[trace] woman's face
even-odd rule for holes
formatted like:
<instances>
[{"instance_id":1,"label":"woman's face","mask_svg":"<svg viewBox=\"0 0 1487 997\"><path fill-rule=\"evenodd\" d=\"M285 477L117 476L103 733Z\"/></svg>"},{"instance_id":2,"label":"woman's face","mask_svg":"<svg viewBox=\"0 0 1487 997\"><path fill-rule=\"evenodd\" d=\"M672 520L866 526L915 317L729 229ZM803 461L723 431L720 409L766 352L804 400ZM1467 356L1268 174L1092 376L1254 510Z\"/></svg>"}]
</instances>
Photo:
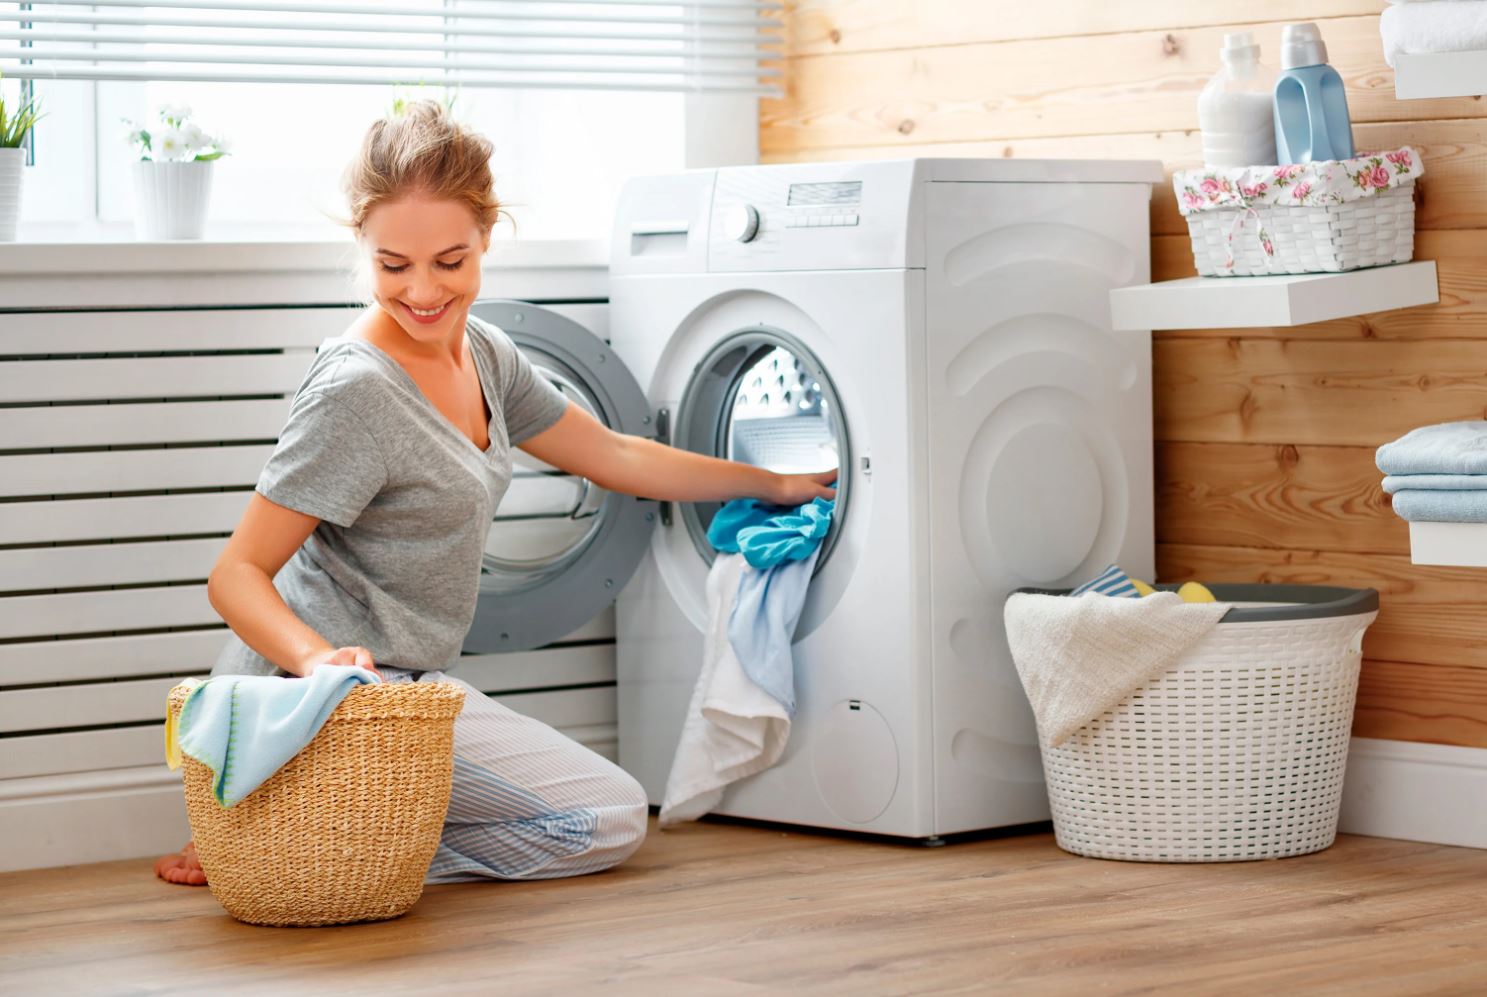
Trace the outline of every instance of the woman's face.
<instances>
[{"instance_id":1,"label":"woman's face","mask_svg":"<svg viewBox=\"0 0 1487 997\"><path fill-rule=\"evenodd\" d=\"M425 344L447 343L463 330L470 307L480 292L480 259L489 246L489 232L482 232L471 209L460 203L417 195L377 205L366 215L359 241L369 260L374 301L393 317L408 337Z\"/></svg>"}]
</instances>

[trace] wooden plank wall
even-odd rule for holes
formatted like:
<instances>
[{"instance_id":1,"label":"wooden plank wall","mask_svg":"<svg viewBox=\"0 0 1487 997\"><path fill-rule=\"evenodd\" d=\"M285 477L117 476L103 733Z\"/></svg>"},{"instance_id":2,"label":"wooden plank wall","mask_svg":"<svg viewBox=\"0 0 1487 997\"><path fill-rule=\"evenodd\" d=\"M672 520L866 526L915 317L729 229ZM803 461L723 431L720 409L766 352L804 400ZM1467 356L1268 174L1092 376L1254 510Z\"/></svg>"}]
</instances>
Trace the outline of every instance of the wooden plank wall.
<instances>
[{"instance_id":1,"label":"wooden plank wall","mask_svg":"<svg viewBox=\"0 0 1487 997\"><path fill-rule=\"evenodd\" d=\"M766 163L908 156L1159 157L1171 170L1200 160L1195 104L1199 90L1216 69L1224 31L1255 31L1266 62L1275 67L1282 23L1316 20L1345 82L1359 148L1416 146L1427 166L1419 191L1417 256L1439 263L1441 304L1295 328L1158 333L1154 338L1158 564L1162 580L1327 582L1378 587L1383 596L1382 615L1367 639L1356 735L1487 747L1487 571L1411 566L1407 528L1391 514L1372 460L1375 447L1425 422L1487 417L1487 104L1478 98L1397 102L1378 36L1379 0L1258 0L1245 6L1161 0L1067 0L1042 4L987 0L794 0L785 22L786 97L762 102L760 146ZM1178 278L1194 272L1184 226L1167 189L1157 191L1152 210L1154 279Z\"/></svg>"}]
</instances>

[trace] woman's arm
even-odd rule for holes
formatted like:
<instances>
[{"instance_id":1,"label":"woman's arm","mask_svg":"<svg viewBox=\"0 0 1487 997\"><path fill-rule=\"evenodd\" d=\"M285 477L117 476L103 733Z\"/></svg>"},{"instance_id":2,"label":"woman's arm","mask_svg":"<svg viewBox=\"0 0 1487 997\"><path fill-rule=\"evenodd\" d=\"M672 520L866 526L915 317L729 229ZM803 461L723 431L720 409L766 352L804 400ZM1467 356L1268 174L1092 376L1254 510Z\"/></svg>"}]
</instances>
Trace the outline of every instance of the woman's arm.
<instances>
[{"instance_id":1,"label":"woman's arm","mask_svg":"<svg viewBox=\"0 0 1487 997\"><path fill-rule=\"evenodd\" d=\"M836 469L801 475L781 475L752 465L709 457L610 430L571 402L556 424L518 445L526 452L569 473L586 477L606 489L653 499L676 501L719 501L747 496L780 505L801 505L815 497L834 498L834 489L826 487L838 477Z\"/></svg>"},{"instance_id":2,"label":"woman's arm","mask_svg":"<svg viewBox=\"0 0 1487 997\"><path fill-rule=\"evenodd\" d=\"M277 504L255 493L228 543L217 560L208 579L209 602L246 645L283 670L298 676L308 675L318 664L359 665L375 672L370 651L361 647L336 648L294 614L272 584L272 579L317 526L320 520Z\"/></svg>"}]
</instances>

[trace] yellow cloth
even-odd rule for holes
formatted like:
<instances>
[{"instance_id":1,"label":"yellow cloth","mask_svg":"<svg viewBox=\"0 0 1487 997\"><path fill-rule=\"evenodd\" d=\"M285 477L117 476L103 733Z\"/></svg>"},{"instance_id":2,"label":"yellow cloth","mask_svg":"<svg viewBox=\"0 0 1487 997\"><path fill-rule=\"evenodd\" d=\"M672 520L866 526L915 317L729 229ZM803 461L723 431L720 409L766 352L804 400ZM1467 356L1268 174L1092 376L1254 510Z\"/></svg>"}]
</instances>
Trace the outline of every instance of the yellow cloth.
<instances>
[{"instance_id":1,"label":"yellow cloth","mask_svg":"<svg viewBox=\"0 0 1487 997\"><path fill-rule=\"evenodd\" d=\"M1209 603L1217 601L1212 592L1200 583L1190 581L1182 585L1177 591L1178 596L1186 603ZM1136 588L1139 597L1146 597L1157 591L1150 585L1138 579L1131 578L1131 583Z\"/></svg>"},{"instance_id":2,"label":"yellow cloth","mask_svg":"<svg viewBox=\"0 0 1487 997\"><path fill-rule=\"evenodd\" d=\"M170 770L177 770L182 765L182 754L179 743L178 730L178 715L170 710L167 699L166 717L164 730L166 762ZM193 679L188 679L179 684L191 686L199 685L201 680Z\"/></svg>"}]
</instances>

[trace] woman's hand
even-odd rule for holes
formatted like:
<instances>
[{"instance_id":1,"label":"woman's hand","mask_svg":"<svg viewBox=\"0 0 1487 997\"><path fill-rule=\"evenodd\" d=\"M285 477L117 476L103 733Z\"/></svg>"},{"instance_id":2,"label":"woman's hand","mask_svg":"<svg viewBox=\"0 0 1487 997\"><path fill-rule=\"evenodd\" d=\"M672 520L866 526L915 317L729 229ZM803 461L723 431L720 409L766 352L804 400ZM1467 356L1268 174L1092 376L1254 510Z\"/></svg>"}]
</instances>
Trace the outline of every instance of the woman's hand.
<instances>
[{"instance_id":1,"label":"woman's hand","mask_svg":"<svg viewBox=\"0 0 1487 997\"><path fill-rule=\"evenodd\" d=\"M774 504L785 506L797 506L805 504L818 497L833 501L837 491L830 486L839 478L839 470L834 470L794 475L775 475L775 489L769 500Z\"/></svg>"},{"instance_id":2,"label":"woman's hand","mask_svg":"<svg viewBox=\"0 0 1487 997\"><path fill-rule=\"evenodd\" d=\"M380 681L384 680L374 664L371 652L363 647L330 648L310 654L300 662L297 670L300 677L307 677L320 665L336 665L361 667L371 672Z\"/></svg>"}]
</instances>

